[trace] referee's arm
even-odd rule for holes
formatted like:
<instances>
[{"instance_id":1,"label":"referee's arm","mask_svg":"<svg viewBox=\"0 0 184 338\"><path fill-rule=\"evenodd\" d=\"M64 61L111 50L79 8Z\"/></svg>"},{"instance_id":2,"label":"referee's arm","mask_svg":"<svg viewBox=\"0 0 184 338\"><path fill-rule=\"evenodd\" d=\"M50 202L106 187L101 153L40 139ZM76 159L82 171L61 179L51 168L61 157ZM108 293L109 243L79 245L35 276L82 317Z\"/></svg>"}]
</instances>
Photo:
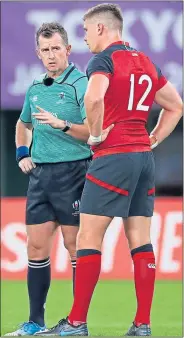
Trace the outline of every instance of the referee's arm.
<instances>
[{"instance_id":1,"label":"referee's arm","mask_svg":"<svg viewBox=\"0 0 184 338\"><path fill-rule=\"evenodd\" d=\"M87 141L89 137L89 131L87 121L86 117L83 122L85 123L83 124L72 124L71 128L65 133L77 139L82 141L87 142Z\"/></svg>"},{"instance_id":2,"label":"referee's arm","mask_svg":"<svg viewBox=\"0 0 184 338\"><path fill-rule=\"evenodd\" d=\"M32 132L33 128L32 123L24 123L20 118L17 122L16 127L16 135L15 139L16 145L17 148L21 146L25 146L29 148L31 144L32 140Z\"/></svg>"},{"instance_id":3,"label":"referee's arm","mask_svg":"<svg viewBox=\"0 0 184 338\"><path fill-rule=\"evenodd\" d=\"M88 84L88 80L86 76L84 76L75 81L74 85L76 93L76 98L77 102L80 107L80 111L82 120L83 120L83 124L72 124L72 128L65 133L73 137L82 141L87 142L87 141L89 137L89 132L88 123L86 117L86 112L84 104L84 98L86 90Z\"/></svg>"},{"instance_id":4,"label":"referee's arm","mask_svg":"<svg viewBox=\"0 0 184 338\"><path fill-rule=\"evenodd\" d=\"M25 146L29 148L31 144L32 140L32 132L33 128L31 120L31 110L29 96L29 92L31 87L29 87L26 93L24 103L22 110L22 111L16 125L16 133L15 137L16 147Z\"/></svg>"}]
</instances>

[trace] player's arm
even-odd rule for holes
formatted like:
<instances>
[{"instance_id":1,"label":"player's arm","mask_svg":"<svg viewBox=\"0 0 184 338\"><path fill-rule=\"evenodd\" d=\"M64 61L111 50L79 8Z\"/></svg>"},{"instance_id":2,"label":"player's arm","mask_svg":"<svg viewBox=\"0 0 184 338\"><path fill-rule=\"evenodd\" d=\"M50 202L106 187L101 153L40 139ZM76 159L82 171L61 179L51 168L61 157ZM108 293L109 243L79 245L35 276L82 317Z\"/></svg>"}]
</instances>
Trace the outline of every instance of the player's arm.
<instances>
[{"instance_id":1,"label":"player's arm","mask_svg":"<svg viewBox=\"0 0 184 338\"><path fill-rule=\"evenodd\" d=\"M155 101L157 103L163 108L161 111L157 124L151 133L151 135L155 135L153 137L153 144L157 142L160 143L167 137L170 135L175 128L179 121L182 116L182 112L183 106L182 100L180 96L176 90L170 82L168 81L163 87L156 92ZM154 139L155 136L155 141Z\"/></svg>"},{"instance_id":2,"label":"player's arm","mask_svg":"<svg viewBox=\"0 0 184 338\"><path fill-rule=\"evenodd\" d=\"M89 129L90 133L93 137L97 137L101 136L102 132L103 125L104 111L104 98L109 85L109 80L107 76L102 74L92 74L92 76L90 77L87 89L84 100Z\"/></svg>"},{"instance_id":3,"label":"player's arm","mask_svg":"<svg viewBox=\"0 0 184 338\"><path fill-rule=\"evenodd\" d=\"M88 142L91 145L95 145L104 141L108 135L108 134L113 127L113 125L109 126L106 130L103 131L104 110L104 98L106 93L109 86L110 78L113 73L113 64L111 59L108 55L100 56L96 55L89 63L87 70L87 75L89 80L84 100L87 118L90 135Z\"/></svg>"},{"instance_id":4,"label":"player's arm","mask_svg":"<svg viewBox=\"0 0 184 338\"><path fill-rule=\"evenodd\" d=\"M24 173L29 173L32 168L36 166L35 165L32 161L30 155L30 151L29 149L31 145L32 141L32 132L33 128L31 120L31 111L29 101L29 89L26 95L23 107L19 120L17 121L16 128L15 138L16 148L16 158L19 166Z\"/></svg>"}]
</instances>

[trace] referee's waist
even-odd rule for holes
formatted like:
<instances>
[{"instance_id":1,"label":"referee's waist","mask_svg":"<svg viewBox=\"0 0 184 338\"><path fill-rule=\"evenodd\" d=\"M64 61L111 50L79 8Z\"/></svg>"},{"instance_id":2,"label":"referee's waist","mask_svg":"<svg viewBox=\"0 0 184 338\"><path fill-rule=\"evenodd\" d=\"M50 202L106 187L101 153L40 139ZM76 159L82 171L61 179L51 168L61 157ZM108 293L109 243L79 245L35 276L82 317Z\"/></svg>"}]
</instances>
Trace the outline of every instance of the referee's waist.
<instances>
[{"instance_id":1,"label":"referee's waist","mask_svg":"<svg viewBox=\"0 0 184 338\"><path fill-rule=\"evenodd\" d=\"M92 155L89 157L84 158L80 159L72 160L65 161L51 162L35 162L35 161L33 162L37 165L53 165L66 163L79 162L85 161L92 160Z\"/></svg>"}]
</instances>

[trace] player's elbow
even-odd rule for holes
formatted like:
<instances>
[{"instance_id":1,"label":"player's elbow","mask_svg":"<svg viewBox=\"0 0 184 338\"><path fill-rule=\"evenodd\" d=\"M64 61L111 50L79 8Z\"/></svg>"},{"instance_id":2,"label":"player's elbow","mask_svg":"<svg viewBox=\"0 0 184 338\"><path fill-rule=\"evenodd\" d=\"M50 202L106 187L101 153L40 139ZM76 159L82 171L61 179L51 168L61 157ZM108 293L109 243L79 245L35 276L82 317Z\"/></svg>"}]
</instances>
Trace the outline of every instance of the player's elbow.
<instances>
[{"instance_id":1,"label":"player's elbow","mask_svg":"<svg viewBox=\"0 0 184 338\"><path fill-rule=\"evenodd\" d=\"M183 113L183 104L182 100L183 99L179 100L177 107L178 105L177 109L179 115L180 114L182 117Z\"/></svg>"},{"instance_id":2,"label":"player's elbow","mask_svg":"<svg viewBox=\"0 0 184 338\"><path fill-rule=\"evenodd\" d=\"M96 106L102 103L103 103L104 99L105 98L101 95L97 94L98 95L90 94L87 93L84 98L84 102L85 106Z\"/></svg>"},{"instance_id":3,"label":"player's elbow","mask_svg":"<svg viewBox=\"0 0 184 338\"><path fill-rule=\"evenodd\" d=\"M180 118L182 117L183 113L183 103L181 99L182 98L178 98L171 106L171 110L173 114L174 114Z\"/></svg>"}]
</instances>

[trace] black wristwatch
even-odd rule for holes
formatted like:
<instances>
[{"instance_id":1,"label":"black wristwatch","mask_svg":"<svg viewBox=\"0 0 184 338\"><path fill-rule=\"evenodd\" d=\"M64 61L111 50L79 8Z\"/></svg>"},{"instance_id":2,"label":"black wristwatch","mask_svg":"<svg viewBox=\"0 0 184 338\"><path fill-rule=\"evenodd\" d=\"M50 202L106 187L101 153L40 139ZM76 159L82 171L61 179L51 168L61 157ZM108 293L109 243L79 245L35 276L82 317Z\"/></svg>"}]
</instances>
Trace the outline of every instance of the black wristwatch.
<instances>
[{"instance_id":1,"label":"black wristwatch","mask_svg":"<svg viewBox=\"0 0 184 338\"><path fill-rule=\"evenodd\" d=\"M65 120L64 123L65 121L65 125L64 129L61 130L64 132L66 132L71 129L72 125L73 124L69 121Z\"/></svg>"}]
</instances>

